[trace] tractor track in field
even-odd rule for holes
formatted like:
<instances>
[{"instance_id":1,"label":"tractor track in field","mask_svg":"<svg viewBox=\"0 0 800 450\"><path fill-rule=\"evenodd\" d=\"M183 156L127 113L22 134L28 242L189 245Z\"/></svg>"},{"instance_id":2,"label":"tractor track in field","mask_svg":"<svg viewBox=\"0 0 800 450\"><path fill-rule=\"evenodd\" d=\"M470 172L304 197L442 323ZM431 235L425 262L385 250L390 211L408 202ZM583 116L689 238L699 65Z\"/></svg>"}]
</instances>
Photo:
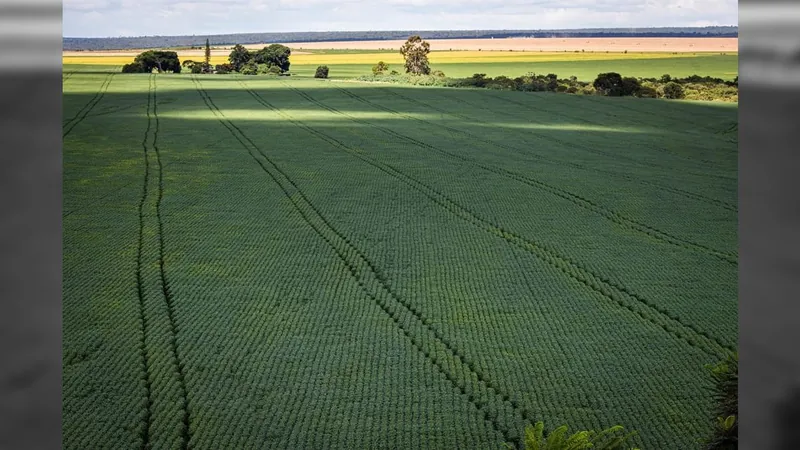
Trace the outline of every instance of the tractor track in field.
<instances>
[{"instance_id":1,"label":"tractor track in field","mask_svg":"<svg viewBox=\"0 0 800 450\"><path fill-rule=\"evenodd\" d=\"M299 121L270 103L240 81L243 86L259 103L281 115L287 120L317 136L327 142L411 187L451 213L479 228L503 239L556 268L564 274L645 320L660 327L669 334L710 355L717 357L732 348L710 334L690 324L685 323L671 312L625 287L592 271L581 264L539 243L520 236L478 215L465 206L461 205L433 187L407 174L387 163L381 162L343 143L337 139ZM643 306L644 312L640 311L624 300L626 295ZM295 90L298 94L310 101L318 102L302 91ZM662 315L661 322L650 316ZM698 341L707 341L701 345Z\"/></svg>"},{"instance_id":2,"label":"tractor track in field","mask_svg":"<svg viewBox=\"0 0 800 450\"><path fill-rule=\"evenodd\" d=\"M500 96L492 96L493 99L512 104L528 109L532 109L543 113L550 114L571 120L577 120L586 124L604 127L609 125L579 117L561 113L556 111L537 108L531 103L521 102ZM665 148L659 147L648 147L648 149L667 154L691 163L698 163L714 168L719 165L719 162L702 158L687 156L681 153ZM500 114L518 119L520 117L502 110L492 110L492 114ZM478 107L467 101L454 96L451 100L473 107ZM536 136L547 140L556 141L556 138L536 134ZM605 112L591 108L584 108L598 114L602 114ZM563 145L570 145L574 148L579 148L571 144L564 143L559 140L557 142ZM479 95L487 95L479 91ZM581 146L580 149L587 150ZM638 163L638 160L633 160Z\"/></svg>"},{"instance_id":3,"label":"tractor track in field","mask_svg":"<svg viewBox=\"0 0 800 450\"><path fill-rule=\"evenodd\" d=\"M69 80L78 70L77 69L66 73L62 76L62 84Z\"/></svg>"},{"instance_id":4,"label":"tractor track in field","mask_svg":"<svg viewBox=\"0 0 800 450\"><path fill-rule=\"evenodd\" d=\"M386 282L385 276L370 259L345 236L335 228L285 172L281 169L240 129L222 113L196 78L192 77L198 91L209 109L279 187L307 223L331 248L347 268L351 276L357 281L363 292L379 306L399 327L415 349L419 352L462 393L462 397L484 413L484 418L506 441L521 442L521 437L516 429L502 426L498 421L498 416L488 409L491 405L480 400L472 393L476 388L484 391L487 397L499 399L498 406L511 408L512 415L520 415L521 419L531 421L534 417L499 389L471 362L458 352L447 339L431 326L430 322L416 307L400 297ZM460 382L454 373L469 372L478 382L476 387ZM431 349L437 347L449 357L443 362ZM271 166L272 171L255 155L254 150ZM413 328L421 329L422 337L415 334ZM426 335L434 343L425 342ZM454 365L461 370L447 369ZM373 285L378 293L370 290Z\"/></svg>"},{"instance_id":5,"label":"tractor track in field","mask_svg":"<svg viewBox=\"0 0 800 450\"><path fill-rule=\"evenodd\" d=\"M144 425L142 449L148 450L152 447L154 438L151 428L155 425L156 407L152 390L155 383L150 360L155 357L147 350L149 334L148 329L153 321L148 318L147 310L148 298L147 279L154 278L158 279L159 289L167 314L167 325L170 356L168 358L173 366L180 396L180 418L181 428L179 445L182 450L188 449L190 439L188 397L184 373L184 366L179 355L177 345L177 327L175 319L175 308L165 271L164 256L163 222L161 215L161 204L163 196L163 167L158 146L158 135L160 127L157 108L157 89L156 76L152 75L148 78L147 128L142 143L145 162L144 186L139 206L139 216L140 220L137 265L137 289L139 294L140 310L143 331L141 349L146 377L146 388L148 400L146 418ZM152 211L146 211L153 195L150 185L153 184L151 171L155 167L158 171L154 205L150 208L155 210L156 229L149 232L156 235L158 248L152 250L158 262L158 275L145 276L145 268L152 265L155 261L145 261L145 236L149 234L146 216L151 215ZM155 157L155 164L150 160Z\"/></svg>"},{"instance_id":6,"label":"tractor track in field","mask_svg":"<svg viewBox=\"0 0 800 450\"><path fill-rule=\"evenodd\" d=\"M634 113L637 115L648 115L653 113L635 108L628 105L624 105L615 101L603 103L603 106L609 105L616 108ZM676 124L685 125L686 121L685 117L680 117L660 112L659 117L669 120ZM599 104L602 100L587 95L579 97L589 103ZM723 142L734 143L736 142L727 139L720 138Z\"/></svg>"},{"instance_id":7,"label":"tractor track in field","mask_svg":"<svg viewBox=\"0 0 800 450\"><path fill-rule=\"evenodd\" d=\"M153 93L154 99L154 106L153 113L156 125L152 146L155 152L158 169L158 193L156 201L156 214L158 226L159 258L159 270L162 292L167 308L170 330L172 335L170 342L175 364L177 371L177 375L181 391L182 427L182 436L181 449L188 449L191 438L190 429L190 417L188 401L188 392L185 377L185 370L184 365L180 357L177 342L178 329L175 314L175 304L166 273L164 258L165 258L164 229L162 215L162 206L164 186L163 175L163 167L160 150L157 144L158 134L160 128L157 107L157 88L156 83L157 77L154 77Z\"/></svg>"},{"instance_id":8,"label":"tractor track in field","mask_svg":"<svg viewBox=\"0 0 800 450\"><path fill-rule=\"evenodd\" d=\"M662 165L640 160L616 153L609 152L588 146L567 142L557 138L540 134L536 134L536 136L561 145L605 157L614 160L623 160L635 165L650 167L661 170L666 168ZM388 87L380 87L380 89L402 99L439 112L445 114L465 120L472 121L476 120L464 115L445 110L416 99L403 95ZM557 116L570 120L578 120L588 124L603 126L598 123L560 113L556 111L540 109L533 107L538 111ZM686 173L703 178L712 177L723 179L727 181L735 180L735 178L719 175L686 171ZM497 96L491 98L496 99L528 108L532 108L532 105ZM474 136L466 132L460 130L456 133L465 134L474 140ZM503 145L503 148L513 149L515 151L521 151L521 149ZM485 140L481 141L497 146L498 144ZM480 92L481 96L487 94ZM368 102L372 103L371 101L364 99Z\"/></svg>"},{"instance_id":9,"label":"tractor track in field","mask_svg":"<svg viewBox=\"0 0 800 450\"><path fill-rule=\"evenodd\" d=\"M603 108L614 108L625 111L634 112L637 116L653 114L650 112L642 111L623 105L619 104L611 98L605 97L608 101L588 95L571 95L586 103L592 103L598 105L602 105ZM557 112L554 113L565 118L580 120L585 123L603 126L603 124L579 117ZM669 115L664 115L660 111L659 118L666 117L675 123L685 126L686 122L685 118L676 118ZM502 101L509 103L516 104L527 108L533 106L528 103L520 102L503 97L497 97ZM608 114L607 109L584 108L590 111L599 114ZM726 139L722 139L717 136L711 136L723 142L728 142ZM554 97L559 100L559 104L563 105L567 104L561 101L561 97ZM540 111L549 113L553 111L534 108ZM480 90L481 95L485 95L484 90ZM551 93L555 96L561 94ZM643 99L645 102L649 99ZM544 94L552 94L550 93L541 93Z\"/></svg>"},{"instance_id":10,"label":"tractor track in field","mask_svg":"<svg viewBox=\"0 0 800 450\"><path fill-rule=\"evenodd\" d=\"M140 345L140 353L142 361L143 378L145 387L146 401L145 415L142 425L141 435L142 441L141 450L149 450L150 442L149 430L152 419L152 410L153 404L152 397L151 374L147 349L148 333L148 323L146 311L144 287L143 266L144 237L145 223L144 213L146 199L148 195L149 173L149 162L147 144L151 128L150 112L151 108L151 93L152 81L149 80L147 106L147 126L142 143L145 168L143 178L143 191L138 205L139 225L137 252L137 266L136 273L140 318L142 330Z\"/></svg>"},{"instance_id":11,"label":"tractor track in field","mask_svg":"<svg viewBox=\"0 0 800 450\"><path fill-rule=\"evenodd\" d=\"M562 166L572 167L586 171L601 173L629 181L646 186L650 186L707 204L719 207L734 212L738 212L738 207L720 200L669 186L637 178L624 173L601 169L594 167L589 167L575 162L555 160L541 155L524 152L524 154L549 163ZM472 107L477 107L476 105L454 96L448 99ZM497 113L517 118L519 118L504 111L493 111L493 113ZM563 141L544 136L540 136L545 139L549 139L553 142L561 144ZM522 152L522 150L517 149L516 151Z\"/></svg>"},{"instance_id":12,"label":"tractor track in field","mask_svg":"<svg viewBox=\"0 0 800 450\"><path fill-rule=\"evenodd\" d=\"M109 73L103 81L99 90L78 112L78 113L64 123L64 130L62 133L62 138L63 138L70 134L73 129L84 120L95 106L101 101L110 85L113 78L116 73Z\"/></svg>"},{"instance_id":13,"label":"tractor track in field","mask_svg":"<svg viewBox=\"0 0 800 450\"><path fill-rule=\"evenodd\" d=\"M362 123L380 130L402 140L422 148L433 150L484 170L532 187L543 190L568 201L582 208L599 215L617 224L660 241L686 250L698 252L712 256L732 265L738 265L738 258L735 254L723 252L672 235L668 233L625 216L617 212L603 207L590 200L568 191L530 177L506 169L485 165L466 157L423 142L385 127L377 125L365 120L358 119L324 104L297 90L287 85L291 89L312 102L323 108L335 113L349 118L353 121ZM342 88L336 87L347 95L357 100L394 114L417 119L412 116L407 116L383 106L362 98ZM486 141L492 145L496 144Z\"/></svg>"}]
</instances>

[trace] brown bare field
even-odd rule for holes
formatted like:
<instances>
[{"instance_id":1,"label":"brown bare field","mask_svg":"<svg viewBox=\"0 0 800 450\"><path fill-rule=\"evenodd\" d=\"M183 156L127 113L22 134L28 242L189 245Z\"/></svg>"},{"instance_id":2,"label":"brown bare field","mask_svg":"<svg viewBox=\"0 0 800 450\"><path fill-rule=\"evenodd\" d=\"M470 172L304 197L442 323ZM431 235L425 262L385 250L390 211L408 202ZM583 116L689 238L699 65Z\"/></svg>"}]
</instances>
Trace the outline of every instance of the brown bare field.
<instances>
[{"instance_id":1,"label":"brown bare field","mask_svg":"<svg viewBox=\"0 0 800 450\"><path fill-rule=\"evenodd\" d=\"M624 52L625 50L633 52L738 52L738 38L508 38L506 39L432 39L428 41L432 50L485 50L506 51L510 50L521 51L576 51L574 50ZM352 49L356 50L369 49L399 49L405 41L399 40L381 41L316 42L284 44L294 49Z\"/></svg>"}]
</instances>

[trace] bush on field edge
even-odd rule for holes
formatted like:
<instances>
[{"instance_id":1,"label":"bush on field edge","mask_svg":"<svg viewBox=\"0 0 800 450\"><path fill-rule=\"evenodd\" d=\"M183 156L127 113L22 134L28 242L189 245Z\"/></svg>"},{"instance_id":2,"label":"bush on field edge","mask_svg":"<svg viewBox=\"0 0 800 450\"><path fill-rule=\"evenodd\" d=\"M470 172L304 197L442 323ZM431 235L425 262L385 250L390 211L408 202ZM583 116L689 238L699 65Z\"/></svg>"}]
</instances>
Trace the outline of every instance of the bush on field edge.
<instances>
[{"instance_id":1,"label":"bush on field edge","mask_svg":"<svg viewBox=\"0 0 800 450\"><path fill-rule=\"evenodd\" d=\"M580 81L574 76L562 80L555 74L537 74L531 73L515 78L510 78L506 76L488 77L484 74L476 74L466 78L455 78L447 77L438 70L430 75L420 75L400 74L394 71L388 74L384 72L358 77L359 81L381 82L427 86L471 88L481 88L535 92L555 92L579 95L628 96L644 98L658 98L738 102L738 77L731 81L716 78L694 75L684 78L674 78L668 75L657 78L644 78L626 77L614 72L599 74L593 82Z\"/></svg>"},{"instance_id":2,"label":"bush on field edge","mask_svg":"<svg viewBox=\"0 0 800 450\"><path fill-rule=\"evenodd\" d=\"M713 432L708 438L699 440L703 450L736 450L738 446L738 351L726 355L725 359L705 367L712 382L711 393L716 406L710 415ZM624 450L623 444L637 434L636 431L625 434L623 426L617 425L601 431L580 431L568 436L568 425L563 425L549 432L545 431L543 422L526 425L522 436L516 444L506 442L505 446L512 450L537 450L541 449L558 450Z\"/></svg>"}]
</instances>

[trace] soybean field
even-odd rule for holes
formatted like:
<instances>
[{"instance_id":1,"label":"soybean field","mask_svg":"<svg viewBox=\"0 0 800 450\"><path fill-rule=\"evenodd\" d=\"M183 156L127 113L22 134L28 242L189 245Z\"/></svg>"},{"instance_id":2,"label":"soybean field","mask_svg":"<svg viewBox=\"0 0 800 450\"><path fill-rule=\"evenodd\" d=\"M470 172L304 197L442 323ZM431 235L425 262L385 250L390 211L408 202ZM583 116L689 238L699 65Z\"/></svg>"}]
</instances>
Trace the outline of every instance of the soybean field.
<instances>
[{"instance_id":1,"label":"soybean field","mask_svg":"<svg viewBox=\"0 0 800 450\"><path fill-rule=\"evenodd\" d=\"M638 433L633 442L643 449L692 449L711 432L713 403L705 364L718 362L737 342L737 104L372 84L296 77L169 74L121 74L88 66L64 73L63 222L63 442L66 449L455 448L502 449L504 442L519 443L526 424L542 420L547 428L600 429L619 424Z\"/></svg>"}]
</instances>

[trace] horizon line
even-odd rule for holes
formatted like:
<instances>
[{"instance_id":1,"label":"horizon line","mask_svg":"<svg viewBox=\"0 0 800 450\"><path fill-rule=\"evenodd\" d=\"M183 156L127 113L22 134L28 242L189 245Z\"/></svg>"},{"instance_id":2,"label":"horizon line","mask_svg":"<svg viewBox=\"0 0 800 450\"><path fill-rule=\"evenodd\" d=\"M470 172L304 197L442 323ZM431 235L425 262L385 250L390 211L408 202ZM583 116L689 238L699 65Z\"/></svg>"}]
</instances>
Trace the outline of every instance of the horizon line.
<instances>
[{"instance_id":1,"label":"horizon line","mask_svg":"<svg viewBox=\"0 0 800 450\"><path fill-rule=\"evenodd\" d=\"M62 39L110 39L133 38L162 38L185 37L204 37L227 36L250 34L289 34L312 33L367 33L422 32L436 32L459 31L467 32L471 31L492 32L572 32L588 30L659 30L679 28L692 29L725 28L738 28L738 24L734 25L683 26L641 27L619 27L607 28L597 27L575 28L507 29L477 29L473 28L431 29L424 30L420 29L370 30L328 30L322 31L316 30L276 32L272 31L247 32L204 34L149 35L123 36L99 36L94 37L80 36L62 36ZM447 39L445 38L435 38L438 39Z\"/></svg>"}]
</instances>

